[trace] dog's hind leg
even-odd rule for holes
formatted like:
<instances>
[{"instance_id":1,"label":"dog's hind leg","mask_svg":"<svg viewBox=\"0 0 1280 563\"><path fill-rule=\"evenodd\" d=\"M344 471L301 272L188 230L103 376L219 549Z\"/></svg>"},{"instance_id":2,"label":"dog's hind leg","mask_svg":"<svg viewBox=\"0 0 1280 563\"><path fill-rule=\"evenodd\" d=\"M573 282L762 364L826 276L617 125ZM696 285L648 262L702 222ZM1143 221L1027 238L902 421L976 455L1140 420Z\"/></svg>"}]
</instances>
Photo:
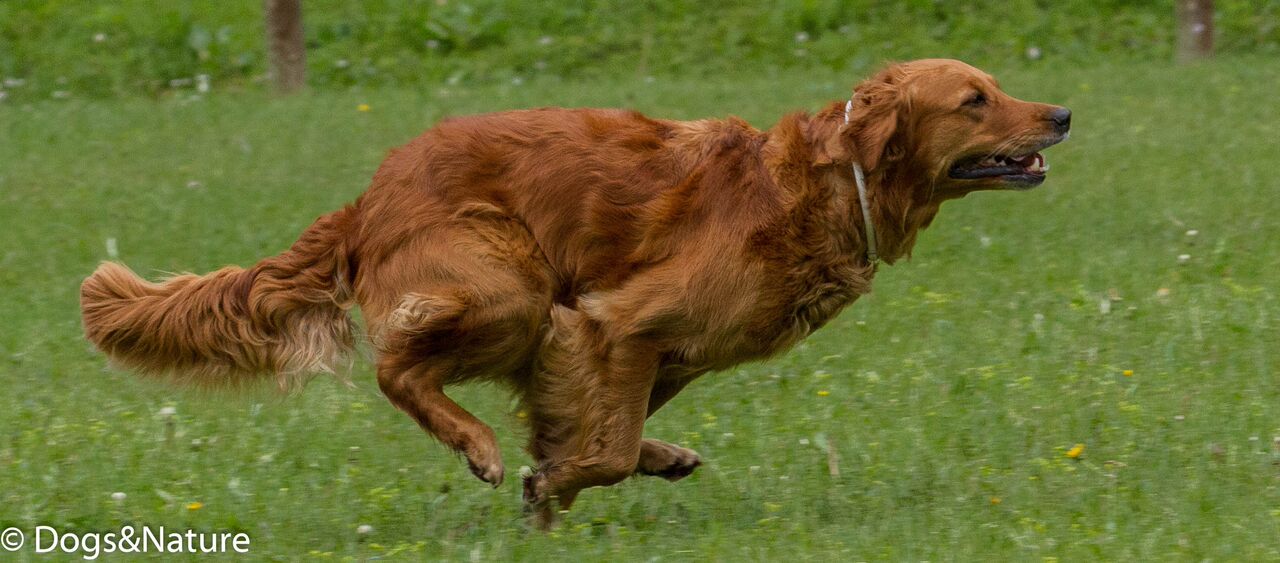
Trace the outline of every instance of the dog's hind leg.
<instances>
[{"instance_id":1,"label":"dog's hind leg","mask_svg":"<svg viewBox=\"0 0 1280 563\"><path fill-rule=\"evenodd\" d=\"M447 362L432 364L418 363L405 368L393 359L383 359L378 365L378 380L381 390L395 406L410 415L420 426L447 446L465 456L471 471L478 478L496 487L503 481L504 470L494 431L443 393L443 385L455 367Z\"/></svg>"},{"instance_id":2,"label":"dog's hind leg","mask_svg":"<svg viewBox=\"0 0 1280 563\"><path fill-rule=\"evenodd\" d=\"M378 354L378 382L382 391L394 405L409 414L421 427L449 447L466 456L470 469L478 478L495 486L503 480L503 465L493 430L446 396L444 386L474 379L517 383L527 377L533 353L537 350L551 304L549 273L533 239L524 228L496 213L475 213L452 222L449 229L437 228L402 246L397 258L377 265L364 264L357 291L370 297L361 302Z\"/></svg>"}]
</instances>

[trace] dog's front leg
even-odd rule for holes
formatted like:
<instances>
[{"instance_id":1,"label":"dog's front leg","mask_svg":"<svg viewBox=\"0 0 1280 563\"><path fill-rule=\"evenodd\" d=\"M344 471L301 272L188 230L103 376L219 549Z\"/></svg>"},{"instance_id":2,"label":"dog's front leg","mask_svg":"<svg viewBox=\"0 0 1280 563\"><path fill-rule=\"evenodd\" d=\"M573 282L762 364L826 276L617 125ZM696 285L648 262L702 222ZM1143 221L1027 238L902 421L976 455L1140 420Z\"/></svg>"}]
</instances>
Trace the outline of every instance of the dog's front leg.
<instances>
[{"instance_id":1,"label":"dog's front leg","mask_svg":"<svg viewBox=\"0 0 1280 563\"><path fill-rule=\"evenodd\" d=\"M693 450L654 439L644 439L635 473L643 475L657 476L670 481L677 481L692 474L695 469L701 465L701 460L698 454Z\"/></svg>"},{"instance_id":2,"label":"dog's front leg","mask_svg":"<svg viewBox=\"0 0 1280 563\"><path fill-rule=\"evenodd\" d=\"M557 501L560 509L567 509L582 489L595 486L608 486L623 480L637 471L643 445L643 427L658 366L658 353L644 341L607 342L596 322L576 312L563 310L553 315L554 334L543 353L533 399L535 431L531 448L540 463L537 471L525 479L525 500L542 528L553 524Z\"/></svg>"},{"instance_id":3,"label":"dog's front leg","mask_svg":"<svg viewBox=\"0 0 1280 563\"><path fill-rule=\"evenodd\" d=\"M689 475L702 463L699 455L693 450L658 440L646 438L642 443L641 451L635 473L645 475L657 476L675 482ZM662 379L656 382L651 392L646 415L651 416L696 377L672 377Z\"/></svg>"}]
</instances>

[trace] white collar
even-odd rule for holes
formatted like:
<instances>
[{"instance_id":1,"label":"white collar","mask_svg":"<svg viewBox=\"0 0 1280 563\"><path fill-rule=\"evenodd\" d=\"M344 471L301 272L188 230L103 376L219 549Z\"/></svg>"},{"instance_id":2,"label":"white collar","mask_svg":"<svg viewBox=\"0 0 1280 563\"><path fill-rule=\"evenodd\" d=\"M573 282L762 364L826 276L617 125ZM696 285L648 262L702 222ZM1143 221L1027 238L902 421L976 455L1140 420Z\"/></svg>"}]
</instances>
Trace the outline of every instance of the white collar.
<instances>
[{"instance_id":1,"label":"white collar","mask_svg":"<svg viewBox=\"0 0 1280 563\"><path fill-rule=\"evenodd\" d=\"M875 230L871 214L864 173L863 169L855 159L852 165L864 226L865 238L867 246L867 261L873 266L877 264L879 260L877 249ZM845 106L844 121L846 125L849 123L854 101L850 99Z\"/></svg>"}]
</instances>

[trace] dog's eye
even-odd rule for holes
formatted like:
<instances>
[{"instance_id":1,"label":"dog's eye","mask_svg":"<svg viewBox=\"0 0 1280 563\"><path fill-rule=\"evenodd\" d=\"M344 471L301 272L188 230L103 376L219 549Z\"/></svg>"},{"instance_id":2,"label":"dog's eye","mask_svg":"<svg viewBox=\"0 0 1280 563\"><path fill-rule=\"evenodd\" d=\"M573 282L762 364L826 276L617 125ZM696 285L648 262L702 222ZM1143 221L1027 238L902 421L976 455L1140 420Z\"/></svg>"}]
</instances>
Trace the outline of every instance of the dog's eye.
<instances>
[{"instance_id":1,"label":"dog's eye","mask_svg":"<svg viewBox=\"0 0 1280 563\"><path fill-rule=\"evenodd\" d=\"M964 102L964 106L977 107L985 106L988 100L984 94L980 92L977 92Z\"/></svg>"}]
</instances>

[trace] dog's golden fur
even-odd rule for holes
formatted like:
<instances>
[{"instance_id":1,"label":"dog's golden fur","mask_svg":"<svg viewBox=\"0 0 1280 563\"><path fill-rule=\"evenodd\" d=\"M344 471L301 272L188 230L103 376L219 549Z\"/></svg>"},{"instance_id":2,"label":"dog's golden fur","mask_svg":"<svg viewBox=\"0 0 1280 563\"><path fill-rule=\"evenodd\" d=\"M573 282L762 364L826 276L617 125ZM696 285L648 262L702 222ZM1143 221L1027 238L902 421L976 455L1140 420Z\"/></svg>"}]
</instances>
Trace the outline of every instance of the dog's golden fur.
<instances>
[{"instance_id":1,"label":"dog's golden fur","mask_svg":"<svg viewBox=\"0 0 1280 563\"><path fill-rule=\"evenodd\" d=\"M447 119L386 158L367 192L345 208L317 220L287 252L246 269L229 267L205 276L182 275L151 285L119 264L103 264L81 288L86 336L115 361L143 372L175 374L203 384L233 383L259 374L277 374L284 385L309 372L331 370L354 341L347 309L360 306L377 356L377 380L386 397L442 442L465 455L474 474L496 486L505 473L493 431L443 394L444 385L480 378L505 382L522 398L531 417L530 451L538 467L525 481L525 498L549 523L552 498L567 508L581 488L614 483L636 472L680 479L700 463L693 451L642 437L644 420L702 373L785 351L869 290L876 267L869 262L851 164L865 168L880 256L887 264L907 255L944 200L1003 185L999 179L954 180L946 172L959 159L1007 148L1048 146L1050 107L1004 96L988 75L956 61L928 60L891 66L857 87L848 125L842 100L813 115L793 113L765 132L736 119L683 122L652 119L632 111L543 109ZM976 91L984 96L981 110L965 100Z\"/></svg>"}]
</instances>

